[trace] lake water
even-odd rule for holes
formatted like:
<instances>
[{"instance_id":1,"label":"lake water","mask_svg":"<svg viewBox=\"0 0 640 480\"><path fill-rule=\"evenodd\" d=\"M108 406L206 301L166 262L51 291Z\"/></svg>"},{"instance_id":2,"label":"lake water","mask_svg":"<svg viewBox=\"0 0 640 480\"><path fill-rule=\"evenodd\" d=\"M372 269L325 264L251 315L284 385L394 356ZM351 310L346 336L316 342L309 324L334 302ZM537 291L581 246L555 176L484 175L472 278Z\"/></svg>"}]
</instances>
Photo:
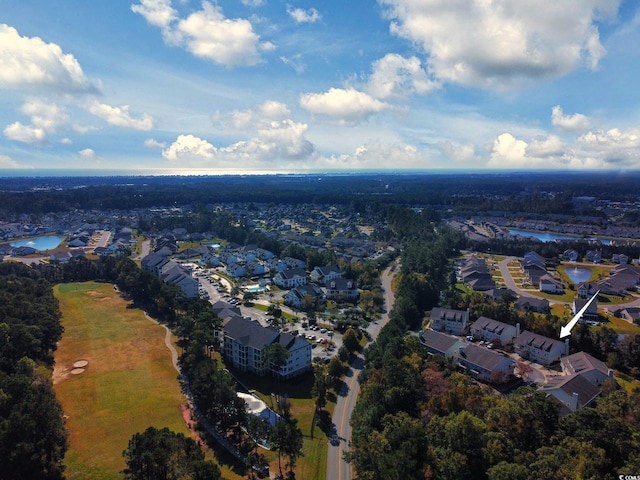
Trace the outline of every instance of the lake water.
<instances>
[{"instance_id":1,"label":"lake water","mask_svg":"<svg viewBox=\"0 0 640 480\"><path fill-rule=\"evenodd\" d=\"M549 242L559 240L568 240L579 241L581 240L598 241L602 244L609 245L612 241L608 239L602 239L595 237L591 237L587 238L576 236L544 232L539 232L516 229L508 229L508 232L514 235L519 235L527 237L533 237L543 242Z\"/></svg>"},{"instance_id":2,"label":"lake water","mask_svg":"<svg viewBox=\"0 0 640 480\"><path fill-rule=\"evenodd\" d=\"M572 268L568 268L564 271L575 284L583 283L589 279L591 275L591 269L585 268L574 267Z\"/></svg>"},{"instance_id":3,"label":"lake water","mask_svg":"<svg viewBox=\"0 0 640 480\"><path fill-rule=\"evenodd\" d=\"M10 245L14 247L25 246L31 247L37 250L41 251L53 249L58 247L65 239L65 237L57 236L52 236L48 235L48 236L37 237L10 242Z\"/></svg>"}]
</instances>

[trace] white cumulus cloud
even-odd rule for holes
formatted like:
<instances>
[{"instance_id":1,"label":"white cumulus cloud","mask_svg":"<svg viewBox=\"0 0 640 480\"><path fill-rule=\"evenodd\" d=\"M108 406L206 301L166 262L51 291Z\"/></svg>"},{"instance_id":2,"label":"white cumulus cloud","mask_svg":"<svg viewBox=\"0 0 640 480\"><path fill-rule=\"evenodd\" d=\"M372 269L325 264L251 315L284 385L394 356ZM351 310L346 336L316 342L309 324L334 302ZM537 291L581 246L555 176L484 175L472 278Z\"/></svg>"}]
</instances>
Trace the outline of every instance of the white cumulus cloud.
<instances>
[{"instance_id":1,"label":"white cumulus cloud","mask_svg":"<svg viewBox=\"0 0 640 480\"><path fill-rule=\"evenodd\" d=\"M317 9L313 8L306 10L299 8L294 8L290 5L287 5L287 12L294 21L298 23L314 23L323 19Z\"/></svg>"},{"instance_id":2,"label":"white cumulus cloud","mask_svg":"<svg viewBox=\"0 0 640 480\"><path fill-rule=\"evenodd\" d=\"M166 44L182 47L197 57L206 59L227 67L256 65L262 61L261 52L273 50L275 46L269 42L261 42L258 34L254 31L253 26L249 20L241 18L232 19L225 17L221 7L208 1L203 1L201 10L192 13L181 19L169 0L142 0L140 4L135 4L131 7L134 12L143 16L149 24L160 28Z\"/></svg>"},{"instance_id":3,"label":"white cumulus cloud","mask_svg":"<svg viewBox=\"0 0 640 480\"><path fill-rule=\"evenodd\" d=\"M438 83L430 78L422 66L420 59L414 56L409 58L402 57L401 55L390 53L372 63L372 73L369 78L366 88L367 92L379 99L398 98L404 98L413 94L425 94L439 87Z\"/></svg>"},{"instance_id":4,"label":"white cumulus cloud","mask_svg":"<svg viewBox=\"0 0 640 480\"><path fill-rule=\"evenodd\" d=\"M0 155L0 168L6 169L11 168L30 168L20 164L7 155L1 154Z\"/></svg>"},{"instance_id":5,"label":"white cumulus cloud","mask_svg":"<svg viewBox=\"0 0 640 480\"><path fill-rule=\"evenodd\" d=\"M340 123L351 124L362 122L372 115L378 113L382 112L390 108L388 104L379 100L364 92L351 88L344 89L340 88L330 88L327 92L321 93L310 93L302 94L300 98L300 105L306 110L315 115L321 115L330 117L336 120Z\"/></svg>"},{"instance_id":6,"label":"white cumulus cloud","mask_svg":"<svg viewBox=\"0 0 640 480\"><path fill-rule=\"evenodd\" d=\"M205 140L190 134L186 135L182 134L166 149L162 151L162 154L167 160L183 162L190 164L199 164L204 161L212 159L217 152L217 148Z\"/></svg>"},{"instance_id":7,"label":"white cumulus cloud","mask_svg":"<svg viewBox=\"0 0 640 480\"><path fill-rule=\"evenodd\" d=\"M85 75L77 59L72 55L64 52L58 44L48 43L37 37L31 37L21 36L16 29L5 24L0 24L0 87L15 89L48 89L52 91L72 93L85 92L96 92L96 87Z\"/></svg>"},{"instance_id":8,"label":"white cumulus cloud","mask_svg":"<svg viewBox=\"0 0 640 480\"><path fill-rule=\"evenodd\" d=\"M559 106L554 106L552 109L552 113L551 120L553 125L559 130L566 133L581 132L587 130L591 125L591 119L585 115L577 113L572 115L565 115L562 108Z\"/></svg>"},{"instance_id":9,"label":"white cumulus cloud","mask_svg":"<svg viewBox=\"0 0 640 480\"><path fill-rule=\"evenodd\" d=\"M84 159L89 159L93 160L97 158L96 154L94 150L90 148L86 148L81 150L77 153Z\"/></svg>"},{"instance_id":10,"label":"white cumulus cloud","mask_svg":"<svg viewBox=\"0 0 640 480\"><path fill-rule=\"evenodd\" d=\"M128 105L116 107L96 101L92 101L86 107L88 112L102 119L108 123L115 126L137 130L151 130L154 126L154 121L152 117L146 113L142 114L140 118L133 118L130 114Z\"/></svg>"},{"instance_id":11,"label":"white cumulus cloud","mask_svg":"<svg viewBox=\"0 0 640 480\"><path fill-rule=\"evenodd\" d=\"M167 148L166 143L157 141L153 138L149 138L144 141L144 145L146 148L153 149L162 149Z\"/></svg>"},{"instance_id":12,"label":"white cumulus cloud","mask_svg":"<svg viewBox=\"0 0 640 480\"><path fill-rule=\"evenodd\" d=\"M27 125L24 125L20 122L14 122L6 127L4 130L4 134L8 139L25 143L38 143L43 141L46 135L43 129Z\"/></svg>"},{"instance_id":13,"label":"white cumulus cloud","mask_svg":"<svg viewBox=\"0 0 640 480\"><path fill-rule=\"evenodd\" d=\"M595 69L605 52L600 40L596 22L616 15L620 0L565 0L558 2L543 0L514 1L508 0L378 0L385 8L391 32L420 46L426 52L429 69L438 80L470 86L502 89L519 84L523 80L560 77L582 66Z\"/></svg>"},{"instance_id":14,"label":"white cumulus cloud","mask_svg":"<svg viewBox=\"0 0 640 480\"><path fill-rule=\"evenodd\" d=\"M378 141L371 141L358 147L353 154L337 155L332 156L321 161L322 165L327 168L344 169L395 169L399 168L408 169L422 169L432 167L433 165L427 155L412 145L397 143L386 143Z\"/></svg>"}]
</instances>

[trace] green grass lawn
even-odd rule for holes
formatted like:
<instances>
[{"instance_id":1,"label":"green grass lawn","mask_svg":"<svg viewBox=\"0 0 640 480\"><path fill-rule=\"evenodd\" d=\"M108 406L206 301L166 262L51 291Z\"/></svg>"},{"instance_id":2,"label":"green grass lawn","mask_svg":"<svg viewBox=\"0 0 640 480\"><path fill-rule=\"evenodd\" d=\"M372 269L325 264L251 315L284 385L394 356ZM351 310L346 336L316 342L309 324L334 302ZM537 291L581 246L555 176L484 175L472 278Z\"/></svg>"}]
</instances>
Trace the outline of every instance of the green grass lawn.
<instances>
[{"instance_id":1,"label":"green grass lawn","mask_svg":"<svg viewBox=\"0 0 640 480\"><path fill-rule=\"evenodd\" d=\"M165 427L189 435L179 406L185 403L171 359L170 353L164 342L165 329L147 320L142 311L129 307L129 303L120 298L110 284L88 282L55 286L54 292L60 303L65 331L55 356L54 387L67 419L70 447L65 459L67 479L121 479L119 472L125 467L122 453L134 433L144 431L148 426ZM69 373L77 360L87 360L89 363L84 373L73 375Z\"/></svg>"},{"instance_id":2,"label":"green grass lawn","mask_svg":"<svg viewBox=\"0 0 640 480\"><path fill-rule=\"evenodd\" d=\"M278 382L270 378L262 378L252 374L238 371L232 369L232 373L246 386L254 391L268 406L274 406L277 412L277 407L270 394L287 395L291 403L291 414L297 420L304 437L303 454L297 461L295 471L297 479L314 480L324 480L326 476L326 467L328 447L328 438L314 421L315 404L310 393L313 381L313 376L311 372L305 376L288 382ZM278 472L278 455L276 451L263 451L269 461L272 472ZM331 417L335 406L335 402L330 401L325 408ZM285 461L283 458L283 471Z\"/></svg>"}]
</instances>

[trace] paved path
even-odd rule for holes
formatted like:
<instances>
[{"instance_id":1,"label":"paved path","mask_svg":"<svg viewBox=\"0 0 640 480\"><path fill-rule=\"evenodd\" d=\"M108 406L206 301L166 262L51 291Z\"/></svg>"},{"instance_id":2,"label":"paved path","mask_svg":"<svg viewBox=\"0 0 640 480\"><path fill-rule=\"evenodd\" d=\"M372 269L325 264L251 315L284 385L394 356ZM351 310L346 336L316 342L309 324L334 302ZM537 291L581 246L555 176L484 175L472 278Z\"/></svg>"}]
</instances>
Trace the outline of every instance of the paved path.
<instances>
[{"instance_id":1,"label":"paved path","mask_svg":"<svg viewBox=\"0 0 640 480\"><path fill-rule=\"evenodd\" d=\"M215 438L218 443L240 461L244 463L246 460L245 456L237 450L235 446L228 442L206 418L199 409L195 403L191 394L187 377L182 373L178 363L178 354L171 341L171 332L167 326L161 324L144 312L147 319L154 323L162 326L166 330L165 337L165 343L171 354L173 366L180 375L182 382L182 390L188 402L189 406L200 424Z\"/></svg>"},{"instance_id":2,"label":"paved path","mask_svg":"<svg viewBox=\"0 0 640 480\"><path fill-rule=\"evenodd\" d=\"M338 393L338 397L332 420L332 426L335 430L335 437L329 441L326 475L327 480L352 480L352 465L344 460L343 454L348 451L351 438L351 430L350 421L352 412L355 406L360 388L358 377L364 366L364 359L363 355L358 355L352 363L345 377L343 386ZM395 262L391 267L387 268L381 276L382 287L384 291L385 309L380 321L370 323L367 330L371 337L371 341L375 341L381 329L389 320L388 313L394 304L394 296L390 286L397 268Z\"/></svg>"}]
</instances>

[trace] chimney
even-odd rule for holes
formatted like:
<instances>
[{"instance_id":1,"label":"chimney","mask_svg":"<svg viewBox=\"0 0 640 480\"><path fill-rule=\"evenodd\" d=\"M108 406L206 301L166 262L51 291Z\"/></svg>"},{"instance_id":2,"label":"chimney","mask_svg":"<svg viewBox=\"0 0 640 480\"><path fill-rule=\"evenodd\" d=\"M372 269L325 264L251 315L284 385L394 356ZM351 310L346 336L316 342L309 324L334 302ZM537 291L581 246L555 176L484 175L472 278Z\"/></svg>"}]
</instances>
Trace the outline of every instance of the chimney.
<instances>
[{"instance_id":1,"label":"chimney","mask_svg":"<svg viewBox=\"0 0 640 480\"><path fill-rule=\"evenodd\" d=\"M578 402L579 394L575 392L574 392L570 401L569 408L570 411L574 412L578 410Z\"/></svg>"},{"instance_id":2,"label":"chimney","mask_svg":"<svg viewBox=\"0 0 640 480\"><path fill-rule=\"evenodd\" d=\"M565 356L568 356L569 354L569 339L568 337L565 341Z\"/></svg>"},{"instance_id":3,"label":"chimney","mask_svg":"<svg viewBox=\"0 0 640 480\"><path fill-rule=\"evenodd\" d=\"M516 336L519 336L521 332L520 329L520 323L517 323L516 326Z\"/></svg>"}]
</instances>

